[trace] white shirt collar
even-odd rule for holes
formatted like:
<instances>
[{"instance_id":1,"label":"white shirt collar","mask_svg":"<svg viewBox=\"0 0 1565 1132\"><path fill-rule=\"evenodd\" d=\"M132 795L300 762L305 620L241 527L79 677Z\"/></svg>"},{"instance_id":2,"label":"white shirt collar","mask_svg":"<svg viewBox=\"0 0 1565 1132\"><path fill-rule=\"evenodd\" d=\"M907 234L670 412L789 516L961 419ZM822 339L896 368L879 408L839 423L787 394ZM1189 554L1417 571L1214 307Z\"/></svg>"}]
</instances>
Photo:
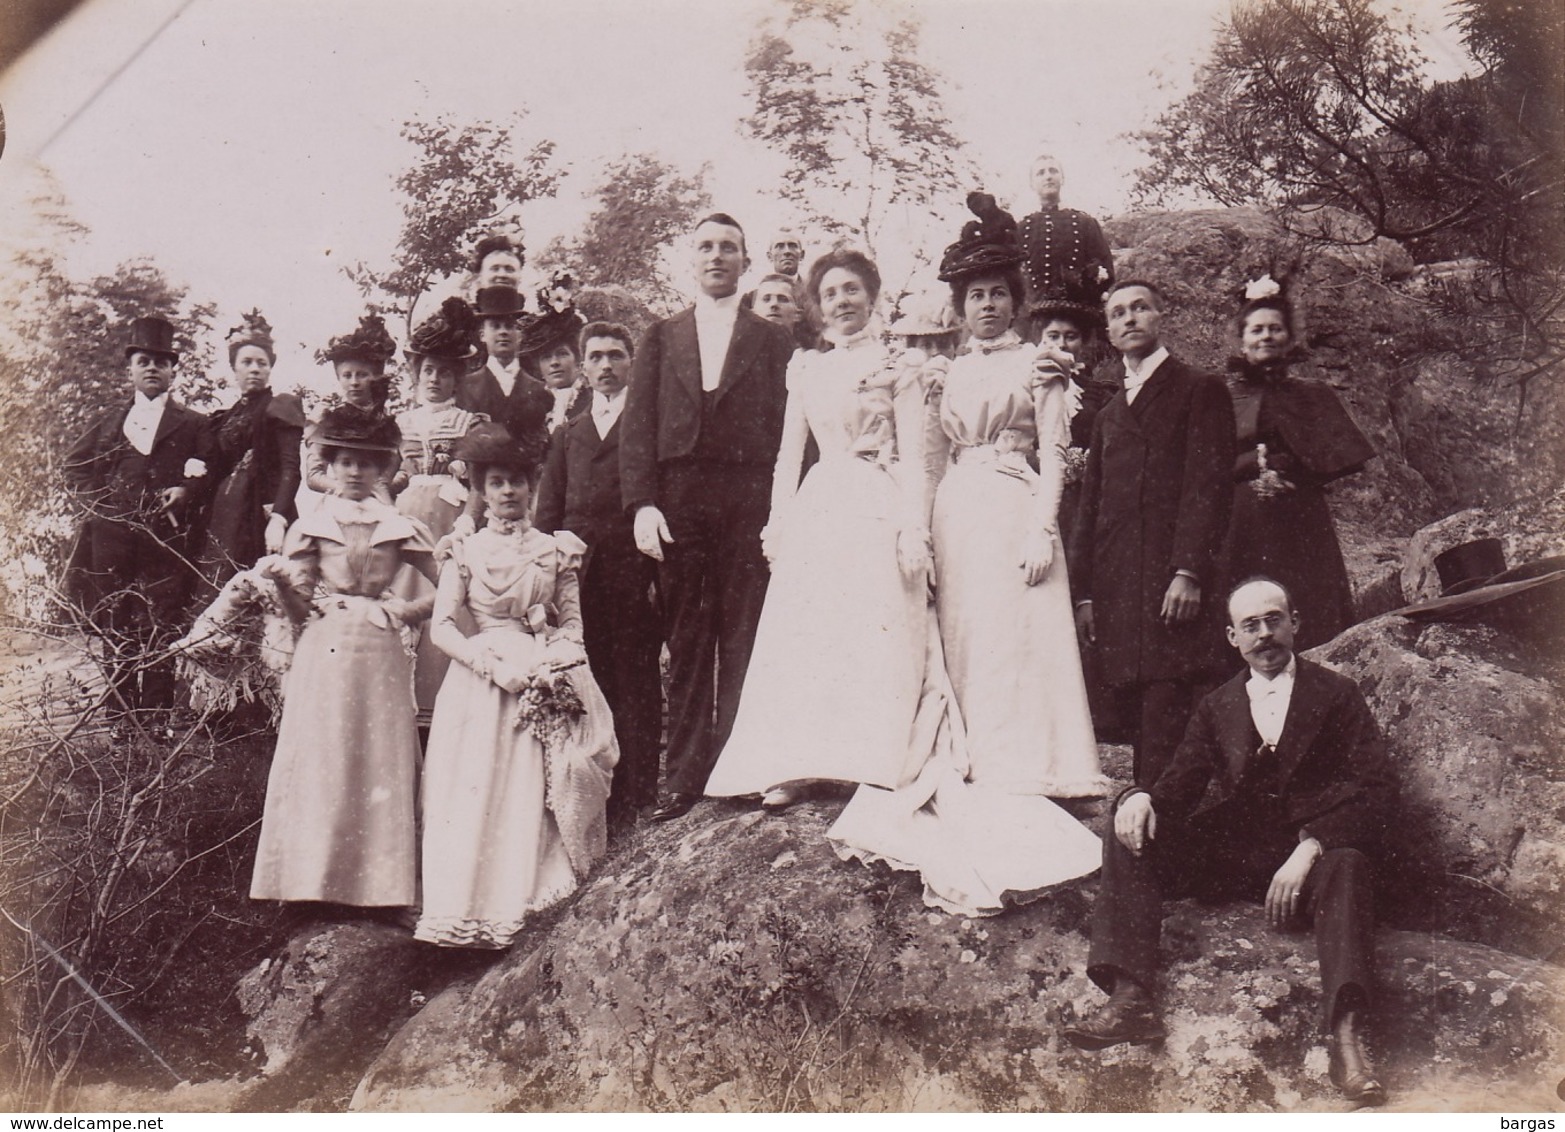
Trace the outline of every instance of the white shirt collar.
<instances>
[{"instance_id":1,"label":"white shirt collar","mask_svg":"<svg viewBox=\"0 0 1565 1132\"><path fill-rule=\"evenodd\" d=\"M714 299L703 292L697 295L694 308L703 391L711 392L719 387L739 308L739 293Z\"/></svg>"},{"instance_id":2,"label":"white shirt collar","mask_svg":"<svg viewBox=\"0 0 1565 1132\"><path fill-rule=\"evenodd\" d=\"M1140 389L1153 375L1157 369L1170 356L1166 346L1160 345L1144 358L1138 366L1134 365L1129 357L1122 357L1126 373L1125 388L1128 401L1133 402Z\"/></svg>"},{"instance_id":3,"label":"white shirt collar","mask_svg":"<svg viewBox=\"0 0 1565 1132\"><path fill-rule=\"evenodd\" d=\"M703 291L698 291L694 301L694 305L698 316L703 314L722 313L727 314L731 317L738 312L741 295L737 290L731 295L720 297L714 297L707 294Z\"/></svg>"},{"instance_id":4,"label":"white shirt collar","mask_svg":"<svg viewBox=\"0 0 1565 1132\"><path fill-rule=\"evenodd\" d=\"M619 418L625 405L624 389L610 397L595 390L592 395L592 418L600 439L604 438Z\"/></svg>"},{"instance_id":5,"label":"white shirt collar","mask_svg":"<svg viewBox=\"0 0 1565 1132\"><path fill-rule=\"evenodd\" d=\"M1254 669L1250 669L1246 686L1248 694L1253 699L1285 691L1291 691L1297 668L1297 656L1293 655L1284 669L1274 677L1268 677Z\"/></svg>"},{"instance_id":6,"label":"white shirt collar","mask_svg":"<svg viewBox=\"0 0 1565 1132\"><path fill-rule=\"evenodd\" d=\"M488 360L488 368L500 386L504 395L510 396L520 371L519 358L514 360L508 365L500 363L492 354Z\"/></svg>"},{"instance_id":7,"label":"white shirt collar","mask_svg":"<svg viewBox=\"0 0 1565 1132\"><path fill-rule=\"evenodd\" d=\"M169 401L169 391L165 391L155 398L146 398L138 392L133 395L132 404L125 418L122 428L123 435L141 455L146 456L151 454L157 431Z\"/></svg>"}]
</instances>

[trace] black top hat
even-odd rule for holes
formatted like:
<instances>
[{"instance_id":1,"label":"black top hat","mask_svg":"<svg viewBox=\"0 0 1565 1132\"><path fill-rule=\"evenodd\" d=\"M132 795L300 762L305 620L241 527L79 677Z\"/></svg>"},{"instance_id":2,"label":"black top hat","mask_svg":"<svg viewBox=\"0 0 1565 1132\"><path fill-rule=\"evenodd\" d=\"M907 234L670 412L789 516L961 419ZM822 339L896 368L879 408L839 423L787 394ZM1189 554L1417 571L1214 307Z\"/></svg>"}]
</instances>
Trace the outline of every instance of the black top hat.
<instances>
[{"instance_id":1,"label":"black top hat","mask_svg":"<svg viewBox=\"0 0 1565 1132\"><path fill-rule=\"evenodd\" d=\"M178 359L180 354L174 345L175 329L169 321L160 317L150 316L133 319L130 329L130 337L124 348L127 358L132 352L141 351Z\"/></svg>"},{"instance_id":2,"label":"black top hat","mask_svg":"<svg viewBox=\"0 0 1565 1132\"><path fill-rule=\"evenodd\" d=\"M1505 623L1520 631L1554 632L1562 612L1561 598L1565 596L1565 555L1548 556L1506 570L1502 541L1498 538L1485 538L1456 545L1434 558L1442 584L1441 596L1393 611L1416 620L1451 620L1484 619Z\"/></svg>"},{"instance_id":3,"label":"black top hat","mask_svg":"<svg viewBox=\"0 0 1565 1132\"><path fill-rule=\"evenodd\" d=\"M431 357L450 360L468 359L477 353L478 324L473 309L462 298L453 296L443 301L439 310L424 321L414 330L405 352L411 357Z\"/></svg>"},{"instance_id":4,"label":"black top hat","mask_svg":"<svg viewBox=\"0 0 1565 1132\"><path fill-rule=\"evenodd\" d=\"M517 289L505 286L492 286L478 289L475 298L475 313L478 318L519 316L525 312L525 301Z\"/></svg>"},{"instance_id":5,"label":"black top hat","mask_svg":"<svg viewBox=\"0 0 1565 1132\"><path fill-rule=\"evenodd\" d=\"M494 422L481 422L472 426L456 445L453 454L456 459L466 462L469 468L486 467L500 467L519 472L530 477L537 472L544 454L543 449L548 439L545 432L517 439L501 424Z\"/></svg>"},{"instance_id":6,"label":"black top hat","mask_svg":"<svg viewBox=\"0 0 1565 1132\"><path fill-rule=\"evenodd\" d=\"M1453 596L1486 584L1505 571L1506 563L1502 541L1493 537L1469 541L1453 546L1435 557L1434 564L1442 585L1441 596Z\"/></svg>"},{"instance_id":7,"label":"black top hat","mask_svg":"<svg viewBox=\"0 0 1565 1132\"><path fill-rule=\"evenodd\" d=\"M379 314L369 313L360 318L358 326L351 333L332 338L325 349L316 352L316 361L333 363L349 360L363 361L383 370L387 362L395 355L396 346Z\"/></svg>"},{"instance_id":8,"label":"black top hat","mask_svg":"<svg viewBox=\"0 0 1565 1132\"><path fill-rule=\"evenodd\" d=\"M970 278L981 273L1002 271L1020 264L1023 259L1016 222L1010 214L998 206L993 195L980 192L970 192L965 200L969 209L978 219L965 223L957 241L944 250L937 279L950 283Z\"/></svg>"},{"instance_id":9,"label":"black top hat","mask_svg":"<svg viewBox=\"0 0 1565 1132\"><path fill-rule=\"evenodd\" d=\"M401 442L400 430L394 419L384 414L345 404L327 410L315 427L313 439L319 445L379 452L395 453L399 451Z\"/></svg>"},{"instance_id":10,"label":"black top hat","mask_svg":"<svg viewBox=\"0 0 1565 1132\"><path fill-rule=\"evenodd\" d=\"M545 352L561 342L575 344L576 338L585 322L574 306L573 295L574 282L568 274L556 274L548 287L540 288L537 295L540 313L522 324L517 354L524 356Z\"/></svg>"}]
</instances>

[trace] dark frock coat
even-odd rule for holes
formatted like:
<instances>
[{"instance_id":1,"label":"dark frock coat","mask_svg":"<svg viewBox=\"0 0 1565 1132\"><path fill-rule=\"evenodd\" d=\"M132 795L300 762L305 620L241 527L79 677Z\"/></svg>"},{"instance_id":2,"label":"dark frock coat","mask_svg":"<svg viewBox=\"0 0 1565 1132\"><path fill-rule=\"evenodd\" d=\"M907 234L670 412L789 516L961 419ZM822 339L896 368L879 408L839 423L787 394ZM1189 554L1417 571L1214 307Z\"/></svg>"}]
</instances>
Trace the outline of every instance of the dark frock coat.
<instances>
[{"instance_id":1,"label":"dark frock coat","mask_svg":"<svg viewBox=\"0 0 1565 1132\"><path fill-rule=\"evenodd\" d=\"M694 308L652 325L635 352L627 404L620 421L622 504L631 519L643 504L655 504L665 516L674 542L666 545L658 577L670 654L668 790L683 795L698 795L733 725L769 577L759 538L769 512L772 473L780 443L786 398L785 371L795 345L786 330L745 311L738 310L717 389L704 391Z\"/></svg>"},{"instance_id":2,"label":"dark frock coat","mask_svg":"<svg viewBox=\"0 0 1565 1132\"><path fill-rule=\"evenodd\" d=\"M1109 685L1124 686L1171 680L1192 681L1226 669L1219 553L1231 510L1235 436L1232 403L1223 380L1168 357L1145 383L1132 406L1122 391L1109 400L1095 418L1069 563L1075 600L1093 601L1099 674ZM1165 627L1159 614L1170 581L1181 568L1192 572L1201 586L1200 612L1194 622Z\"/></svg>"}]
</instances>

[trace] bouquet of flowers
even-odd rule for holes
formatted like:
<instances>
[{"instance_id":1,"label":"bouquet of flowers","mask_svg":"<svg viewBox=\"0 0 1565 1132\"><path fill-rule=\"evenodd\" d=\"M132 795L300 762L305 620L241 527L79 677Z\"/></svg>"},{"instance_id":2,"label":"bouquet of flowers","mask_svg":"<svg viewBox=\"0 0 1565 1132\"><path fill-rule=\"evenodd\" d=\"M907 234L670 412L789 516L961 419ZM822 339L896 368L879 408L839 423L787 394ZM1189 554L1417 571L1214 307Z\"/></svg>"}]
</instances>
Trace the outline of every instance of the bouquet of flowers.
<instances>
[{"instance_id":1,"label":"bouquet of flowers","mask_svg":"<svg viewBox=\"0 0 1565 1132\"><path fill-rule=\"evenodd\" d=\"M568 736L571 726L583 718L586 712L585 705L566 673L576 663L560 668L545 666L529 676L517 694L518 702L512 725L518 729L529 729L547 746L556 745Z\"/></svg>"},{"instance_id":2,"label":"bouquet of flowers","mask_svg":"<svg viewBox=\"0 0 1565 1132\"><path fill-rule=\"evenodd\" d=\"M278 556L267 556L252 569L241 571L227 582L211 605L199 615L189 632L172 646L179 657L180 675L189 683L192 706L199 711L233 709L240 700L266 703L275 720L280 715L282 679L290 666L299 629L288 615L276 581L267 568L280 563L285 571L295 567Z\"/></svg>"}]
</instances>

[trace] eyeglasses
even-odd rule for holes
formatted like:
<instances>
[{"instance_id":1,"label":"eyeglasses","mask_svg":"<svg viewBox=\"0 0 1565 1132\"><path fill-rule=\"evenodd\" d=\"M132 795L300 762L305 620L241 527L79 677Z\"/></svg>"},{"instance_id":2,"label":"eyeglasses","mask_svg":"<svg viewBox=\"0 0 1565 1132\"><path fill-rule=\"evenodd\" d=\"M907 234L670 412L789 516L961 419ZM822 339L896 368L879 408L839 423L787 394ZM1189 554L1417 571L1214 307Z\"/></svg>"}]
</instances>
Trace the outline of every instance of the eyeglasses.
<instances>
[{"instance_id":1,"label":"eyeglasses","mask_svg":"<svg viewBox=\"0 0 1565 1132\"><path fill-rule=\"evenodd\" d=\"M1254 617L1246 618L1237 623L1236 627L1239 632L1251 636L1258 635L1264 627L1267 631L1274 632L1289 621L1291 615L1281 612L1274 612L1261 617Z\"/></svg>"}]
</instances>

